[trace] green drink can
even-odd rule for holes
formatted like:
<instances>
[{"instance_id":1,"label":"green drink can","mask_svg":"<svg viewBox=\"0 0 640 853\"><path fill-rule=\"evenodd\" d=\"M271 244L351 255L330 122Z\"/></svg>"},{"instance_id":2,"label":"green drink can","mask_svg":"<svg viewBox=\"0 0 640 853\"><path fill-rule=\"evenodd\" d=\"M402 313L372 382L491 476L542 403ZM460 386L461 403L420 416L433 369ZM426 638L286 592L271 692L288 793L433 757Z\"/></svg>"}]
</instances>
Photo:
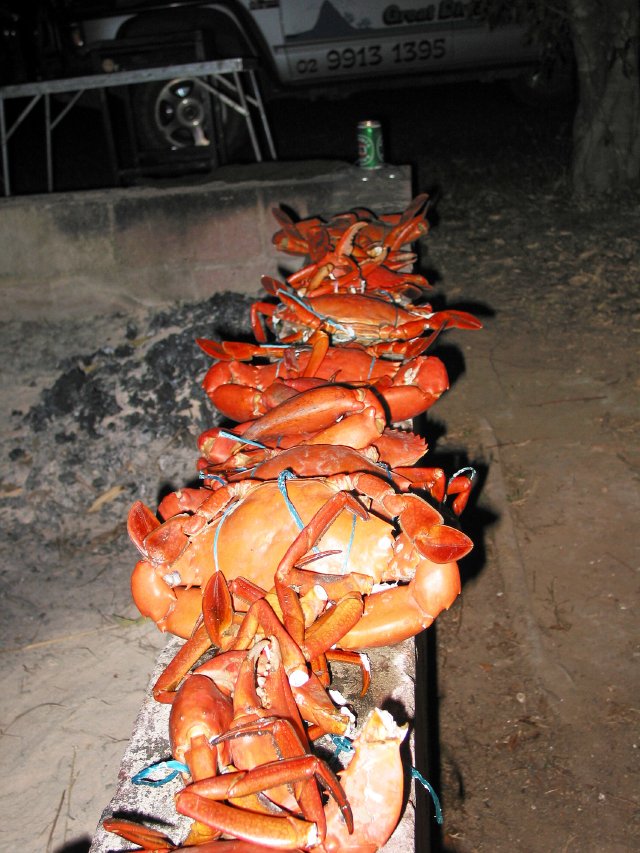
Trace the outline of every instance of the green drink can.
<instances>
[{"instance_id":1,"label":"green drink can","mask_svg":"<svg viewBox=\"0 0 640 853\"><path fill-rule=\"evenodd\" d=\"M384 158L383 143L381 125L379 121L374 121L368 120L359 122L357 126L358 156L358 164L360 168L368 170L383 168L384 163Z\"/></svg>"}]
</instances>

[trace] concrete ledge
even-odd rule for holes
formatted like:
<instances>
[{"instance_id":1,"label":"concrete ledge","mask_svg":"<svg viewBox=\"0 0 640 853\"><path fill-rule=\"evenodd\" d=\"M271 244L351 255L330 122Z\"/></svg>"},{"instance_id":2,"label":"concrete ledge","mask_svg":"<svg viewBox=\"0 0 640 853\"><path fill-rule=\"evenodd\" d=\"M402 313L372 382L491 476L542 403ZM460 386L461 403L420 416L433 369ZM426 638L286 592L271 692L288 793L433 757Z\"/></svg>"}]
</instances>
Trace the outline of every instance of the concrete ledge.
<instances>
[{"instance_id":1,"label":"concrete ledge","mask_svg":"<svg viewBox=\"0 0 640 853\"><path fill-rule=\"evenodd\" d=\"M103 813L89 853L106 853L131 849L131 844L104 830L101 823L104 819L115 815L146 823L164 832L177 842L185 838L190 821L176 813L173 800L183 783L178 778L161 787L135 785L130 781L134 775L149 766L171 757L168 736L169 705L157 703L152 696L152 686L183 642L173 637L159 656L144 697L130 741L122 760L115 794ZM334 666L334 686L340 690L355 711L360 724L372 707L382 707L391 712L398 723L410 722L410 735L404 743L403 761L405 769L405 807L398 827L384 849L385 853L419 853L425 849L414 840L415 826L415 791L410 769L415 766L413 721L415 717L415 642L411 639L395 646L369 650L372 675L371 689L364 699L359 698L360 674L355 667ZM330 759L336 750L328 737L317 742L318 753ZM425 774L425 767L417 767Z\"/></svg>"},{"instance_id":2,"label":"concrete ledge","mask_svg":"<svg viewBox=\"0 0 640 853\"><path fill-rule=\"evenodd\" d=\"M176 301L198 301L225 290L258 295L261 274L278 276L279 266L291 271L300 263L275 251L270 238L278 228L270 209L284 203L299 216L330 215L362 205L378 212L402 211L410 199L410 167L389 168L368 173L346 163L323 162L271 163L220 169L205 183L171 185L166 182L152 186L11 198L0 201L0 311L5 320L30 320L87 317Z\"/></svg>"},{"instance_id":3,"label":"concrete ledge","mask_svg":"<svg viewBox=\"0 0 640 853\"><path fill-rule=\"evenodd\" d=\"M0 208L0 291L5 318L37 320L47 317L89 317L103 312L126 311L135 306L204 299L216 291L231 290L259 294L261 274L278 275L279 265L298 268L300 259L277 256L270 240L277 227L270 208L284 204L299 216L328 216L357 207L367 207L378 213L402 211L411 199L410 168L404 167L368 173L342 163L274 164L221 170L216 180L203 184L138 188L8 200ZM102 818L117 814L157 826L178 842L186 835L186 822L176 814L172 800L181 783L178 779L160 788L133 785L131 779L137 772L170 756L168 729L169 707L153 701L151 687L181 643L172 638L157 661L119 771L117 789ZM385 707L401 723L415 720L415 643L411 640L398 646L371 651L372 686L365 700L359 700L360 676L352 667L334 667L335 685L351 703L361 722L372 706ZM405 807L400 825L384 850L394 853L425 849L415 842L415 793L409 768L415 765L413 731L405 743ZM131 849L131 845L103 830L100 823L90 853ZM330 741L325 746L328 758L335 751Z\"/></svg>"}]
</instances>

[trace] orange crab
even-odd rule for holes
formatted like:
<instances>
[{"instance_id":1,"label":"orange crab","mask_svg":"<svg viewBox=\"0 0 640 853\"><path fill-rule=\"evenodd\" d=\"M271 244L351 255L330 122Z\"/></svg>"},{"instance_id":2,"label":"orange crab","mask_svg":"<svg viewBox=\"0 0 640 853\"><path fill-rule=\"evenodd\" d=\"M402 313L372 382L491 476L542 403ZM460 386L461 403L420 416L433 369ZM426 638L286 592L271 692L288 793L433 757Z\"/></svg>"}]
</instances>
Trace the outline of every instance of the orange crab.
<instances>
[{"instance_id":1,"label":"orange crab","mask_svg":"<svg viewBox=\"0 0 640 853\"><path fill-rule=\"evenodd\" d=\"M225 698L208 676L197 674L190 675L179 690L171 709L170 734L172 751L177 760L187 760L191 783L176 795L176 809L195 820L185 845L209 843L223 833L245 842L280 850L313 849L324 842L327 828L324 809L316 779L336 801L347 836L354 830L351 808L340 782L324 761L311 753L305 730L283 669L278 642L272 638L256 642L240 663L231 701ZM160 839L149 835L147 828L116 819L105 821L105 828L143 845L150 839L155 845ZM258 673L262 685L258 693Z\"/></svg>"},{"instance_id":2,"label":"orange crab","mask_svg":"<svg viewBox=\"0 0 640 853\"><path fill-rule=\"evenodd\" d=\"M381 397L391 424L416 417L432 406L449 387L447 372L441 360L434 356L417 355L403 362L370 356L360 345L329 347L313 376L309 376L308 367L312 353L311 347L274 347L232 342L218 342L198 339L199 346L217 361L206 374L203 385L209 399L224 416L236 421L248 421L265 414L270 408L302 391L330 383L346 384L351 386L364 385L371 388ZM256 361L264 357L276 359L268 363Z\"/></svg>"},{"instance_id":3,"label":"orange crab","mask_svg":"<svg viewBox=\"0 0 640 853\"><path fill-rule=\"evenodd\" d=\"M336 492L345 491L359 497L369 511L366 520L342 509L323 533L314 530L322 555L313 568L326 575L360 574L369 578L372 584L400 581L403 585L367 595L364 618L358 623L358 633L341 640L342 647L352 649L398 641L419 632L455 600L460 590L457 562L473 545L463 533L444 524L441 514L416 494L402 493L383 475L361 471L324 477L293 477L285 471L276 481L243 480L214 490L193 512L181 512L162 523L139 501L129 514L128 529L143 558L132 573L132 592L138 608L162 629L188 637L200 613L202 589L213 572L220 569L227 578L245 577L268 591L273 585L277 568L299 533Z\"/></svg>"},{"instance_id":4,"label":"orange crab","mask_svg":"<svg viewBox=\"0 0 640 853\"><path fill-rule=\"evenodd\" d=\"M272 212L281 228L271 239L278 250L295 255L306 255L315 263L319 262L341 238L347 229L359 222L365 223L354 237L353 253L355 260L360 261L374 256L381 248L395 253L404 246L413 242L428 232L429 226L426 217L429 201L428 195L424 193L416 196L402 213L376 215L365 208L356 208L348 212L336 215L325 221L316 216L296 222L280 208L274 208ZM412 263L416 256L406 257L401 258L401 264Z\"/></svg>"},{"instance_id":5,"label":"orange crab","mask_svg":"<svg viewBox=\"0 0 640 853\"><path fill-rule=\"evenodd\" d=\"M398 726L389 712L376 708L371 711L351 745L352 757L346 769L338 772L338 779L352 813L353 830L350 834L340 806L331 799L325 807L326 834L323 842L310 849L315 853L375 853L387 843L398 823L404 802L404 773L400 749L407 733L407 725ZM103 824L106 830L114 832L147 850L159 853L178 853L197 850L203 853L273 853L274 848L273 836L260 843L238 839L221 840L202 843L195 848L174 844L163 832L126 820L106 819ZM206 779L181 793L184 810L196 806L202 815L207 805L208 791ZM271 768L257 767L258 772L267 778ZM302 847L289 848L294 853L302 853ZM255 814L251 819L255 825L260 816Z\"/></svg>"},{"instance_id":6,"label":"orange crab","mask_svg":"<svg viewBox=\"0 0 640 853\"><path fill-rule=\"evenodd\" d=\"M371 355L404 358L409 354L416 355L413 339L421 337L427 330L432 333L424 339L422 351L446 328L479 329L482 324L468 312L451 309L435 313L429 305L404 307L381 295L329 294L304 298L274 279L263 275L262 283L267 292L279 298L280 304L256 301L251 308L251 322L257 342L267 343L267 336L261 317L266 318L268 325L281 343L309 343L314 349L307 369L312 376L326 354L330 342L338 344L360 343Z\"/></svg>"}]
</instances>

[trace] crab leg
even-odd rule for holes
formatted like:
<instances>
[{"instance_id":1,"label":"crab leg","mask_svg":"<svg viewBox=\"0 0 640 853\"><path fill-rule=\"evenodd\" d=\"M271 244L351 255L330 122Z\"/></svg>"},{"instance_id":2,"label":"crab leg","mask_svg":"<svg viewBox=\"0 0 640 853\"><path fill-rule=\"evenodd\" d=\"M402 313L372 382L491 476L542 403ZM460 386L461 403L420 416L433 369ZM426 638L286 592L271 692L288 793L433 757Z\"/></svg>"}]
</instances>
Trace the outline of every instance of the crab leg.
<instances>
[{"instance_id":1,"label":"crab leg","mask_svg":"<svg viewBox=\"0 0 640 853\"><path fill-rule=\"evenodd\" d=\"M383 479L367 473L362 473L347 477L336 476L333 480L339 488L354 488L371 498L380 510L388 516L397 517L401 528L421 555L437 563L445 563L460 559L468 553L473 546L468 537L457 529L444 525L441 514L418 496L413 494L400 494ZM397 545L403 540L399 536L396 542L396 554L400 553Z\"/></svg>"},{"instance_id":2,"label":"crab leg","mask_svg":"<svg viewBox=\"0 0 640 853\"><path fill-rule=\"evenodd\" d=\"M225 361L248 361L257 356L267 358L281 358L287 347L279 343L269 344L255 344L243 342L216 341L197 337L196 342L205 353L213 358Z\"/></svg>"},{"instance_id":3,"label":"crab leg","mask_svg":"<svg viewBox=\"0 0 640 853\"><path fill-rule=\"evenodd\" d=\"M306 821L293 820L288 816L278 817L251 815L237 811L228 806L213 805L211 801L239 798L270 789L285 782L292 785L316 779L332 793L339 805L340 812L352 829L351 813L337 778L322 760L310 753L263 764L249 771L236 771L193 783L177 796L177 810L204 821L218 829L238 836L243 839L273 844L274 849L291 849L288 845L293 838L295 846L306 846L314 838L318 840L324 836L325 818L322 804L319 798L312 807L306 809ZM318 827L316 835L311 832L307 821Z\"/></svg>"},{"instance_id":4,"label":"crab leg","mask_svg":"<svg viewBox=\"0 0 640 853\"><path fill-rule=\"evenodd\" d=\"M302 376L315 376L329 349L330 340L328 334L317 328L309 338L308 341L312 348L311 355L303 372Z\"/></svg>"},{"instance_id":5,"label":"crab leg","mask_svg":"<svg viewBox=\"0 0 640 853\"><path fill-rule=\"evenodd\" d=\"M366 654L333 648L311 661L311 665L313 673L319 680L325 688L330 686L331 680L328 667L328 661L358 666L361 672L362 680L362 686L360 696L364 697L368 691L371 681L371 673L369 660Z\"/></svg>"},{"instance_id":6,"label":"crab leg","mask_svg":"<svg viewBox=\"0 0 640 853\"><path fill-rule=\"evenodd\" d=\"M294 566L317 542L344 509L349 509L355 516L367 520L368 514L355 498L347 492L340 491L333 496L318 510L309 523L298 535L281 560L274 577L276 591L282 610L285 627L290 634L306 647L309 658L314 658L328 649L357 622L362 614L362 600L360 595L353 593L346 595L305 633L304 624L298 596L290 584L289 573Z\"/></svg>"},{"instance_id":7,"label":"crab leg","mask_svg":"<svg viewBox=\"0 0 640 853\"><path fill-rule=\"evenodd\" d=\"M174 657L158 678L153 687L153 696L156 701L167 704L172 704L176 696L176 691L181 681L200 658L211 646L211 641L204 625L200 622L195 629L192 635L178 651Z\"/></svg>"},{"instance_id":8,"label":"crab leg","mask_svg":"<svg viewBox=\"0 0 640 853\"><path fill-rule=\"evenodd\" d=\"M317 845L320 839L315 823L288 816L281 817L256 814L206 798L188 788L176 795L176 807L178 812L225 833L233 835L252 844L264 844L270 850L293 850L301 848L308 850Z\"/></svg>"},{"instance_id":9,"label":"crab leg","mask_svg":"<svg viewBox=\"0 0 640 853\"><path fill-rule=\"evenodd\" d=\"M239 840L219 840L200 843L195 846L174 845L167 836L155 829L128 820L111 818L103 821L103 826L106 831L116 834L128 841L136 844L145 850L155 853L272 853L274 847L261 845Z\"/></svg>"},{"instance_id":10,"label":"crab leg","mask_svg":"<svg viewBox=\"0 0 640 853\"><path fill-rule=\"evenodd\" d=\"M178 692L172 705L169 720L169 735L172 754L176 760L187 764L192 780L206 779L216 774L219 768L228 765L230 758L230 748L224 743L213 746L211 741L230 727L233 717L232 701L222 693L210 679L200 675L192 675L184 683ZM219 831L195 820L190 829L186 844L197 844L219 837Z\"/></svg>"},{"instance_id":11,"label":"crab leg","mask_svg":"<svg viewBox=\"0 0 640 853\"><path fill-rule=\"evenodd\" d=\"M416 196L401 216L396 226L392 228L384 240L384 244L392 251L398 250L404 245L414 241L428 232L429 226L425 219L426 214L429 204L428 194L424 193Z\"/></svg>"},{"instance_id":12,"label":"crab leg","mask_svg":"<svg viewBox=\"0 0 640 853\"><path fill-rule=\"evenodd\" d=\"M176 695L170 711L169 732L172 753L175 759L188 765L190 774L194 780L208 778L218 772L218 762L222 766L228 765L230 760L229 751L222 743L219 750L210 745L212 741L229 729L233 719L232 701L220 691L211 679L205 676L193 674L188 677Z\"/></svg>"},{"instance_id":13,"label":"crab leg","mask_svg":"<svg viewBox=\"0 0 640 853\"><path fill-rule=\"evenodd\" d=\"M299 712L306 721L318 726L325 732L342 735L348 729L349 721L345 715L337 711L318 678L309 670L305 656L298 645L287 632L271 607L265 599L255 601L247 613L239 632L235 645L240 648L249 648L259 631L276 639L278 644L278 666L286 677L288 684L293 692ZM240 701L240 690L248 693L250 706L253 686L246 668L254 658L256 653L251 650L247 656L248 664L241 664L235 692L236 699Z\"/></svg>"},{"instance_id":14,"label":"crab leg","mask_svg":"<svg viewBox=\"0 0 640 853\"><path fill-rule=\"evenodd\" d=\"M145 850L150 850L156 853L169 853L178 849L167 836L155 829L124 819L110 818L103 821L103 826L106 831L113 833L141 847Z\"/></svg>"}]
</instances>

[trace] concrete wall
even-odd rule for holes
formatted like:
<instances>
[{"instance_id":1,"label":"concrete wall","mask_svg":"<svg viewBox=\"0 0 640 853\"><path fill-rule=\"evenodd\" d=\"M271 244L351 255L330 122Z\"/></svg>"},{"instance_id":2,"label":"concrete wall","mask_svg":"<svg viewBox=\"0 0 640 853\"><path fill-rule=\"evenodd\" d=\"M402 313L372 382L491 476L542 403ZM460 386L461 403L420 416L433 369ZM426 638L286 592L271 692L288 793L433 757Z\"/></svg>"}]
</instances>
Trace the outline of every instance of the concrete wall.
<instances>
[{"instance_id":1,"label":"concrete wall","mask_svg":"<svg viewBox=\"0 0 640 853\"><path fill-rule=\"evenodd\" d=\"M261 274L278 275L278 268L296 269L301 263L276 253L270 239L278 227L270 209L283 204L299 216L329 215L363 205L381 213L402 210L411 198L410 168L402 167L367 173L346 163L314 162L257 164L244 167L227 167L211 174L206 183L136 187L11 198L0 201L0 313L5 320L74 317L84 317L177 300L196 301L225 290L259 295Z\"/></svg>"}]
</instances>

